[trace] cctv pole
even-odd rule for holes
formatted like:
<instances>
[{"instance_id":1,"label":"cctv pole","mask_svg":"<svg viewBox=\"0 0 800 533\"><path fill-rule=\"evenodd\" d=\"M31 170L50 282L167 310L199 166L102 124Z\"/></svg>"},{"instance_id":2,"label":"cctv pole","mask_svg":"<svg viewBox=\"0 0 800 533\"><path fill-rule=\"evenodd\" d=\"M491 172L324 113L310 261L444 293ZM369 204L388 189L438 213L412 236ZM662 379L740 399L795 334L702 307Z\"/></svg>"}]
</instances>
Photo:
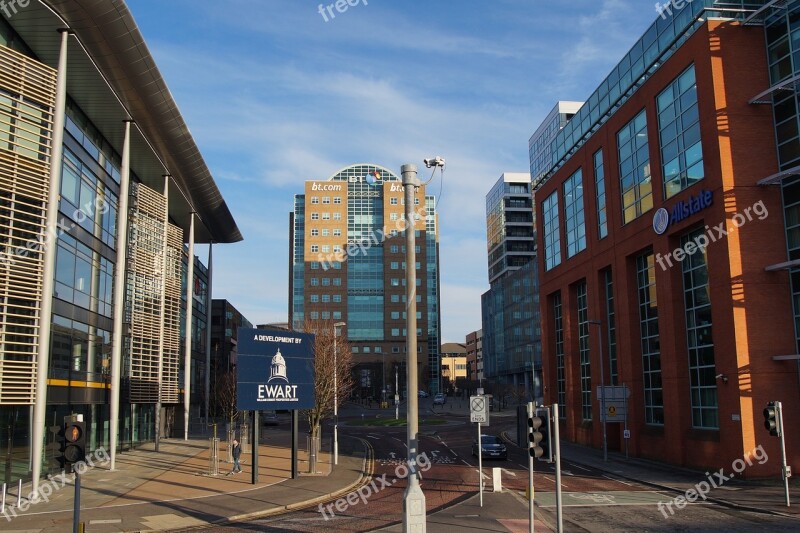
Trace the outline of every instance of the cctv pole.
<instances>
[{"instance_id":1,"label":"cctv pole","mask_svg":"<svg viewBox=\"0 0 800 533\"><path fill-rule=\"evenodd\" d=\"M417 176L417 166L410 164L401 166L402 182L404 189L405 211L406 261L406 296L407 306L406 321L408 389L407 408L407 438L409 474L408 482L403 501L403 533L424 533L426 529L426 508L425 497L420 486L416 471L417 467L418 437L418 386L417 363L416 274L415 228L414 201L416 189L422 185Z\"/></svg>"},{"instance_id":2,"label":"cctv pole","mask_svg":"<svg viewBox=\"0 0 800 533\"><path fill-rule=\"evenodd\" d=\"M778 425L780 429L780 440L782 469L782 476L784 481L785 497L785 502L787 507L790 506L789 483L789 478L791 475L790 469L787 465L785 445L785 432L783 423L782 408L781 402L777 401L775 404L777 413Z\"/></svg>"}]
</instances>

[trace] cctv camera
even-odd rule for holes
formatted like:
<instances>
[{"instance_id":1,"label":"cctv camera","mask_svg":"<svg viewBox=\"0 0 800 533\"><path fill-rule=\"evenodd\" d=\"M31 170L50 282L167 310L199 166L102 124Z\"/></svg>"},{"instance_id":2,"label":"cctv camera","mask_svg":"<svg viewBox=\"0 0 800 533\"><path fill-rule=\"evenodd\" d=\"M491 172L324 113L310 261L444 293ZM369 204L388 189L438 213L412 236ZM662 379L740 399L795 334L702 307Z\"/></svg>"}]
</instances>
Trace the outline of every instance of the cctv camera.
<instances>
[{"instance_id":1,"label":"cctv camera","mask_svg":"<svg viewBox=\"0 0 800 533\"><path fill-rule=\"evenodd\" d=\"M427 168L435 167L439 166L440 167L445 167L445 162L444 158L440 156L437 156L432 158L424 159L424 163Z\"/></svg>"}]
</instances>

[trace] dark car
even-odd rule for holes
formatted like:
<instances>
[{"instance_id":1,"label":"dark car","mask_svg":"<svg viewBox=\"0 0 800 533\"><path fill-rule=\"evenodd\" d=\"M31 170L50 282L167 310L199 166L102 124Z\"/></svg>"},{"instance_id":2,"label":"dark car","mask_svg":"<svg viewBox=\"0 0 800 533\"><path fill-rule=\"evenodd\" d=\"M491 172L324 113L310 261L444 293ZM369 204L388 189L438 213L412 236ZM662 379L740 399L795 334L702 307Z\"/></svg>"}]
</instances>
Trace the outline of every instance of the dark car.
<instances>
[{"instance_id":1,"label":"dark car","mask_svg":"<svg viewBox=\"0 0 800 533\"><path fill-rule=\"evenodd\" d=\"M278 415L273 411L267 411L262 414L261 418L264 426L275 426L279 425Z\"/></svg>"},{"instance_id":2,"label":"dark car","mask_svg":"<svg viewBox=\"0 0 800 533\"><path fill-rule=\"evenodd\" d=\"M505 443L498 437L485 434L481 436L482 448L482 457L485 458L507 459L507 449ZM478 445L477 441L474 441L472 447L472 456L478 456Z\"/></svg>"}]
</instances>

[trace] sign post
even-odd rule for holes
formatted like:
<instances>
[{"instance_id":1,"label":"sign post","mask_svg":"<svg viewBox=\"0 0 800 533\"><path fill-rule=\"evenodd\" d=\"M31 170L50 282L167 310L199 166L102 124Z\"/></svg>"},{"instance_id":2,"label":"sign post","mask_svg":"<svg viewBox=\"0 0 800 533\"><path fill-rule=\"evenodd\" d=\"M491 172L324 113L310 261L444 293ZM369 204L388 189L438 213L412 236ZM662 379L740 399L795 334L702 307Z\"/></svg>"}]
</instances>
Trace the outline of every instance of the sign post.
<instances>
[{"instance_id":1,"label":"sign post","mask_svg":"<svg viewBox=\"0 0 800 533\"><path fill-rule=\"evenodd\" d=\"M315 405L314 335L289 331L240 328L238 332L237 387L237 409L257 411L268 409L273 410L292 410L294 416L299 409L312 409ZM252 483L257 483L257 438L254 437ZM258 417L254 416L254 436L258 435ZM296 454L293 454L293 475L295 471ZM296 433L296 426L293 422L293 433Z\"/></svg>"},{"instance_id":2,"label":"sign post","mask_svg":"<svg viewBox=\"0 0 800 533\"><path fill-rule=\"evenodd\" d=\"M477 433L478 453L478 469L479 495L480 505L482 508L483 502L483 483L482 460L482 445L481 430L482 424L489 425L489 410L484 396L470 396L470 422L477 423L478 435Z\"/></svg>"}]
</instances>

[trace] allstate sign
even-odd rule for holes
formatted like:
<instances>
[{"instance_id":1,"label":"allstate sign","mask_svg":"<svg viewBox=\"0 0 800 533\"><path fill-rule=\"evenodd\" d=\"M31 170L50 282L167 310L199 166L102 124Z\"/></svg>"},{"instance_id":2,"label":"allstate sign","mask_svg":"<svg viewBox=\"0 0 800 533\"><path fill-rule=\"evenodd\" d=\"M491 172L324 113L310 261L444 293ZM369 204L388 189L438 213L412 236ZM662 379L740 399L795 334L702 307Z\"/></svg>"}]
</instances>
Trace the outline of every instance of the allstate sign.
<instances>
[{"instance_id":1,"label":"allstate sign","mask_svg":"<svg viewBox=\"0 0 800 533\"><path fill-rule=\"evenodd\" d=\"M315 404L314 335L287 331L240 328L238 332L237 383L237 409L242 410L285 410L313 408Z\"/></svg>"}]
</instances>

